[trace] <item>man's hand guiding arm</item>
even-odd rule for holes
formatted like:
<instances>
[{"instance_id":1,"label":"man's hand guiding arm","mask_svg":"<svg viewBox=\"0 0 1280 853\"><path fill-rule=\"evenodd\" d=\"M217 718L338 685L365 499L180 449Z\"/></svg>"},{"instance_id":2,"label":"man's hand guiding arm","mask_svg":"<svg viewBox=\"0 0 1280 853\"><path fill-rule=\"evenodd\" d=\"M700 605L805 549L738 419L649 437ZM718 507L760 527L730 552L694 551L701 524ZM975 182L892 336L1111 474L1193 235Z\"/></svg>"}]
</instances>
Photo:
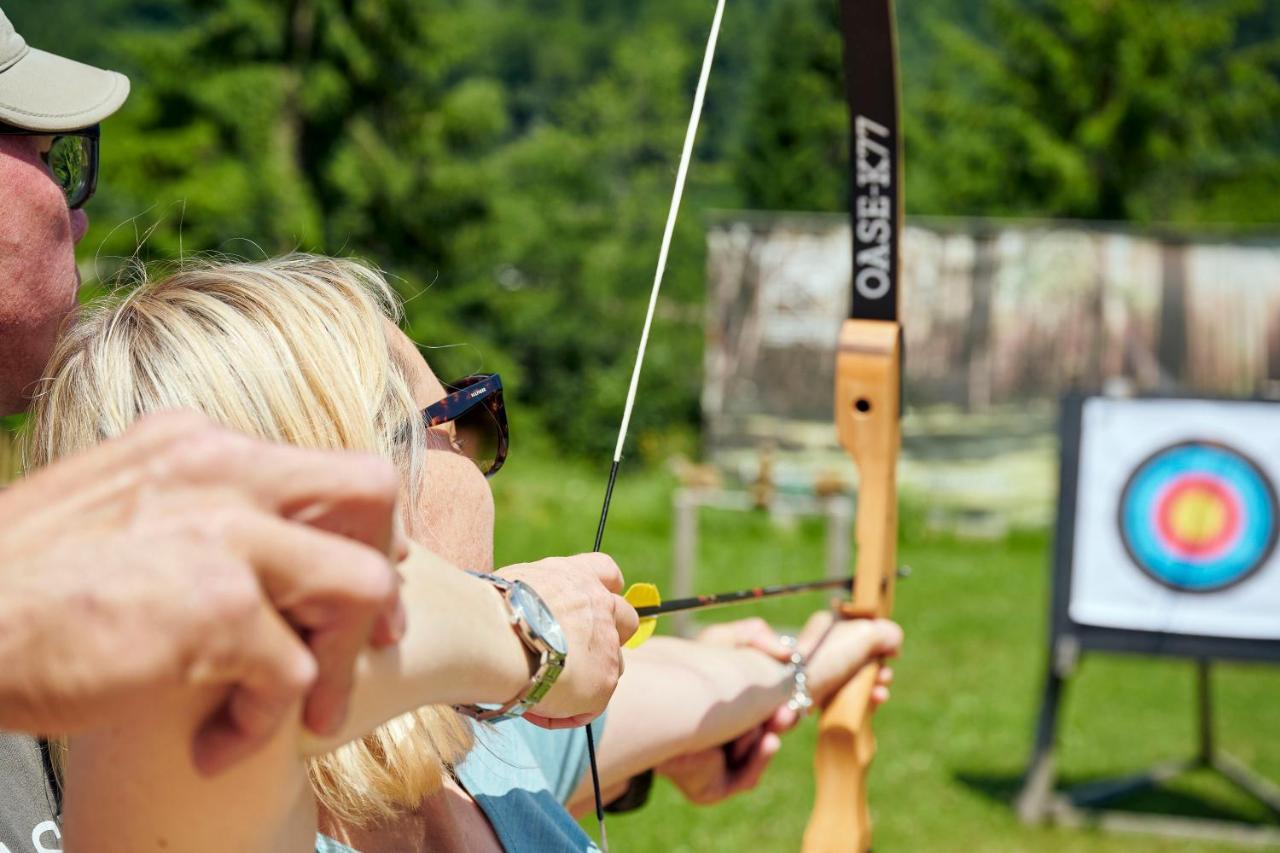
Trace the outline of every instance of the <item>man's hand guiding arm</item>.
<instances>
[{"instance_id":1,"label":"man's hand guiding arm","mask_svg":"<svg viewBox=\"0 0 1280 853\"><path fill-rule=\"evenodd\" d=\"M259 745L304 695L306 725L320 733L338 728L344 715L356 656L371 640L392 643L404 632L397 577L388 555L402 555L405 545L397 520L398 478L390 463L369 455L308 450L249 439L191 413L164 413L143 419L120 438L52 465L0 494L0 600L13 616L0 640L0 726L44 733L68 733L111 722L145 701L149 691L196 682L231 687L228 701L199 733L194 753L202 769L215 772Z\"/></svg>"}]
</instances>

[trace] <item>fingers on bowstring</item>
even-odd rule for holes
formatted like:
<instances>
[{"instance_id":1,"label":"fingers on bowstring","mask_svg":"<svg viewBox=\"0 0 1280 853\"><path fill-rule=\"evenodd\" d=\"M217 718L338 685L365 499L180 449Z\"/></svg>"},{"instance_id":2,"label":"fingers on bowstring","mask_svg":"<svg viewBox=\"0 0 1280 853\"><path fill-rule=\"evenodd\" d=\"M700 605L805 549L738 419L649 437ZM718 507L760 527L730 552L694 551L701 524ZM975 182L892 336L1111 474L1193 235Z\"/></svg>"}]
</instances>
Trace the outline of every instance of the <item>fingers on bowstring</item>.
<instances>
[{"instance_id":1,"label":"fingers on bowstring","mask_svg":"<svg viewBox=\"0 0 1280 853\"><path fill-rule=\"evenodd\" d=\"M563 718L551 718L527 711L522 717L534 725L547 730L557 730L582 727L594 721L598 714L581 714Z\"/></svg>"},{"instance_id":2,"label":"fingers on bowstring","mask_svg":"<svg viewBox=\"0 0 1280 853\"><path fill-rule=\"evenodd\" d=\"M640 625L640 619L635 608L621 596L614 594L612 598L614 623L618 634L619 645L623 645L635 635Z\"/></svg>"},{"instance_id":3,"label":"fingers on bowstring","mask_svg":"<svg viewBox=\"0 0 1280 853\"><path fill-rule=\"evenodd\" d=\"M618 594L623 593L624 581L623 572L613 558L606 554L599 552L594 552L588 555L591 560L590 566L602 584L611 592Z\"/></svg>"}]
</instances>

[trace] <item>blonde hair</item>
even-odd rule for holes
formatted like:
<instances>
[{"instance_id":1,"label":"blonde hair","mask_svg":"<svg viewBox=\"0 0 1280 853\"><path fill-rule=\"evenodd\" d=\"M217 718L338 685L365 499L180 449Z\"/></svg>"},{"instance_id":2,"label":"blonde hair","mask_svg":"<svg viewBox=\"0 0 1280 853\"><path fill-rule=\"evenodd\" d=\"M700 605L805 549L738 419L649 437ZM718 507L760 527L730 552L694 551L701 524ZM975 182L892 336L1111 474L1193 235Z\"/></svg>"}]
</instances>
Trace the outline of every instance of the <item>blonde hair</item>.
<instances>
[{"instance_id":1,"label":"blonde hair","mask_svg":"<svg viewBox=\"0 0 1280 853\"><path fill-rule=\"evenodd\" d=\"M28 462L38 466L119 435L145 413L174 408L196 409L224 426L266 439L314 448L369 450L393 460L402 475L411 524L424 466L426 432L406 379L387 338L387 319L397 319L399 306L389 285L377 271L358 262L303 255L293 255L258 263L204 263L137 284L128 294L98 304L59 342L32 410ZM308 763L311 782L319 800L334 816L360 825L413 808L440 786L443 773L465 755L472 743L469 726L449 707L427 707L395 719L372 734Z\"/></svg>"}]
</instances>

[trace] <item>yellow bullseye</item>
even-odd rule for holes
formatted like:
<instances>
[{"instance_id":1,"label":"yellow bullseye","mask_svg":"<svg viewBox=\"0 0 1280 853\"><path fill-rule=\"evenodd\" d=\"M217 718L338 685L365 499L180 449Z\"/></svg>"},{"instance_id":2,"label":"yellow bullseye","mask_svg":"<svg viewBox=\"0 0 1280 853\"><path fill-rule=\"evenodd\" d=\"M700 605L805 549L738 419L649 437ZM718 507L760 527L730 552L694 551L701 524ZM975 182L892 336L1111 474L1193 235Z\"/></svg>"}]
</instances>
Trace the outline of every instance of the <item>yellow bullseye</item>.
<instances>
[{"instance_id":1,"label":"yellow bullseye","mask_svg":"<svg viewBox=\"0 0 1280 853\"><path fill-rule=\"evenodd\" d=\"M1181 541L1191 545L1202 545L1212 541L1222 534L1228 523L1228 510L1220 496L1206 488L1190 488L1174 500L1170 506L1168 519L1170 528Z\"/></svg>"}]
</instances>

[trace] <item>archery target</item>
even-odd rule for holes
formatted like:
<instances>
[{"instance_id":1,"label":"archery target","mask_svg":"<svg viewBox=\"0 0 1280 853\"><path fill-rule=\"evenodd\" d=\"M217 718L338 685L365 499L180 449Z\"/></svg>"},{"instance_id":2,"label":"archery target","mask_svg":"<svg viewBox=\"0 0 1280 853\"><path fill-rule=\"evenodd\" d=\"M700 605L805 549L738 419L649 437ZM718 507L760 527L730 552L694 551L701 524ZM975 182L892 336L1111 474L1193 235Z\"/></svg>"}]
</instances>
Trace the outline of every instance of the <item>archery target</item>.
<instances>
[{"instance_id":1,"label":"archery target","mask_svg":"<svg viewBox=\"0 0 1280 853\"><path fill-rule=\"evenodd\" d=\"M1280 512L1275 483L1280 476L1280 405L1257 402L1189 400L1121 400L1094 398L1086 401L1082 414L1069 609L1071 620L1085 625L1208 636L1280 638L1280 568L1275 565Z\"/></svg>"},{"instance_id":2,"label":"archery target","mask_svg":"<svg viewBox=\"0 0 1280 853\"><path fill-rule=\"evenodd\" d=\"M1229 447L1201 442L1187 442L1162 449L1143 463L1130 477L1121 496L1119 524L1124 543L1135 565L1158 582L1186 592L1212 592L1239 582L1261 567L1275 548L1278 505L1273 487L1255 463Z\"/></svg>"}]
</instances>

